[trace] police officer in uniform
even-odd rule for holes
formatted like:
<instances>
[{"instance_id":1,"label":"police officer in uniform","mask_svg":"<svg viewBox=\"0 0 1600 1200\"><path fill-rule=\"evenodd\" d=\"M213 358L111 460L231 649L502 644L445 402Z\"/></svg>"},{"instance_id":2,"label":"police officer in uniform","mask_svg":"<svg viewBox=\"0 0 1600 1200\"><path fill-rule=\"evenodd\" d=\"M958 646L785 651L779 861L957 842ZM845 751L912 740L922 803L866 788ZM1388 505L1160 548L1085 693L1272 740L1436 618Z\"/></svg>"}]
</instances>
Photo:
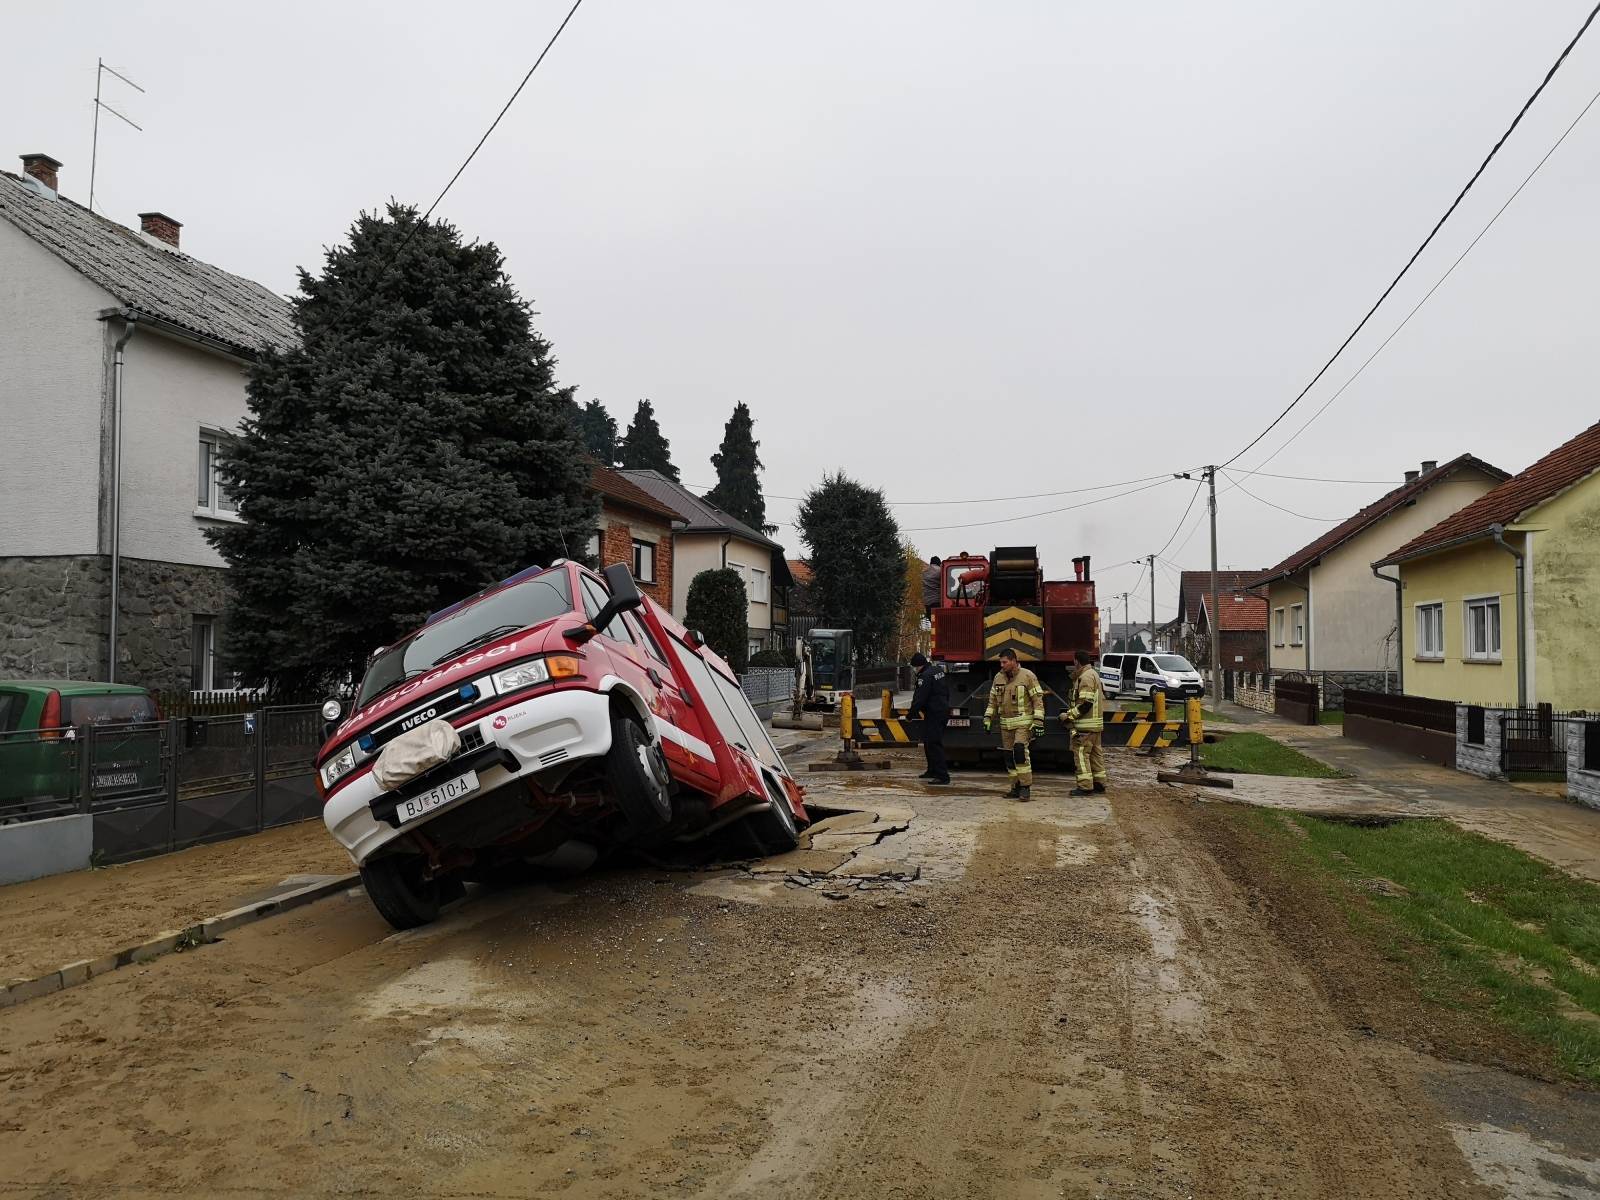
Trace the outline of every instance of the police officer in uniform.
<instances>
[{"instance_id":1,"label":"police officer in uniform","mask_svg":"<svg viewBox=\"0 0 1600 1200\"><path fill-rule=\"evenodd\" d=\"M922 720L923 744L928 767L918 778L936 785L948 785L951 781L943 744L945 729L950 716L951 701L945 666L940 662L931 662L922 652L916 652L909 661L918 671L917 684L907 715Z\"/></svg>"},{"instance_id":2,"label":"police officer in uniform","mask_svg":"<svg viewBox=\"0 0 1600 1200\"><path fill-rule=\"evenodd\" d=\"M1012 782L1006 798L1031 801L1032 772L1029 743L1044 732L1044 691L1032 670L1021 667L1015 652L1008 648L1000 652L1000 669L994 678L984 719L984 730L991 731L995 719L1000 721L1002 746L1006 754L1007 772Z\"/></svg>"},{"instance_id":3,"label":"police officer in uniform","mask_svg":"<svg viewBox=\"0 0 1600 1200\"><path fill-rule=\"evenodd\" d=\"M1076 769L1077 787L1070 793L1074 797L1106 792L1107 777L1102 746L1104 724L1103 711L1105 693L1092 657L1088 652L1080 650L1075 653L1077 669L1072 681L1072 704L1062 714L1062 719L1072 731L1071 744Z\"/></svg>"}]
</instances>

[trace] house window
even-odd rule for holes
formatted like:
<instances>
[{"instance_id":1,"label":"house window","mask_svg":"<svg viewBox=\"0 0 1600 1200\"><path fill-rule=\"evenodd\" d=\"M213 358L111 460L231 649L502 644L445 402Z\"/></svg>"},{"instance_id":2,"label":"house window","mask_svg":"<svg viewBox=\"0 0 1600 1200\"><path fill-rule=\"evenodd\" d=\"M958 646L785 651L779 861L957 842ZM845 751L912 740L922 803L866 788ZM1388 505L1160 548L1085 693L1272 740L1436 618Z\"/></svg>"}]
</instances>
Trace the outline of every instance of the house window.
<instances>
[{"instance_id":1,"label":"house window","mask_svg":"<svg viewBox=\"0 0 1600 1200\"><path fill-rule=\"evenodd\" d=\"M656 548L653 544L635 538L632 542L633 564L633 574L639 582L655 582L655 556Z\"/></svg>"},{"instance_id":2,"label":"house window","mask_svg":"<svg viewBox=\"0 0 1600 1200\"><path fill-rule=\"evenodd\" d=\"M215 667L215 619L207 616L195 616L192 623L191 660L191 688L195 691L210 691L216 688Z\"/></svg>"},{"instance_id":3,"label":"house window","mask_svg":"<svg viewBox=\"0 0 1600 1200\"><path fill-rule=\"evenodd\" d=\"M752 569L749 584L751 602L766 604L770 598L768 588L768 573L758 569Z\"/></svg>"},{"instance_id":4,"label":"house window","mask_svg":"<svg viewBox=\"0 0 1600 1200\"><path fill-rule=\"evenodd\" d=\"M1273 613L1273 642L1275 646L1282 647L1285 643L1285 608L1276 608Z\"/></svg>"},{"instance_id":5,"label":"house window","mask_svg":"<svg viewBox=\"0 0 1600 1200\"><path fill-rule=\"evenodd\" d=\"M198 459L196 501L197 514L214 517L230 518L236 515L237 505L227 493L218 473L219 451L224 451L230 439L227 435L212 430L201 430L198 439Z\"/></svg>"},{"instance_id":6,"label":"house window","mask_svg":"<svg viewBox=\"0 0 1600 1200\"><path fill-rule=\"evenodd\" d=\"M584 548L584 555L587 562L599 564L602 536L599 531L595 531L589 536Z\"/></svg>"},{"instance_id":7,"label":"house window","mask_svg":"<svg viewBox=\"0 0 1600 1200\"><path fill-rule=\"evenodd\" d=\"M762 652L762 645L760 641L756 640L749 640L747 649L748 657L752 658Z\"/></svg>"},{"instance_id":8,"label":"house window","mask_svg":"<svg viewBox=\"0 0 1600 1200\"><path fill-rule=\"evenodd\" d=\"M1303 614L1304 606L1298 604L1289 607L1290 618L1291 640L1290 644L1294 646L1300 646L1304 644L1304 623Z\"/></svg>"},{"instance_id":9,"label":"house window","mask_svg":"<svg viewBox=\"0 0 1600 1200\"><path fill-rule=\"evenodd\" d=\"M1443 633L1443 603L1429 603L1416 605L1416 657L1424 659L1442 659L1444 654Z\"/></svg>"},{"instance_id":10,"label":"house window","mask_svg":"<svg viewBox=\"0 0 1600 1200\"><path fill-rule=\"evenodd\" d=\"M1501 660L1501 625L1499 596L1466 600L1464 605L1465 619L1465 649L1464 658L1469 661L1497 662Z\"/></svg>"}]
</instances>

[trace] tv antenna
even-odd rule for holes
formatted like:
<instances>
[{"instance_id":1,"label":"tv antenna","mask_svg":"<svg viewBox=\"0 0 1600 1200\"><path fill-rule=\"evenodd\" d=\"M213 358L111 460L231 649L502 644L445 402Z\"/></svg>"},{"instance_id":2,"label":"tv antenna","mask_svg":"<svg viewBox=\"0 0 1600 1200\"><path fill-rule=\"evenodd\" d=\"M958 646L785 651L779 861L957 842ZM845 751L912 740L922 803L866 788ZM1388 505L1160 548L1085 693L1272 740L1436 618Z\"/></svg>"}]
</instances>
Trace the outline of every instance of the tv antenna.
<instances>
[{"instance_id":1,"label":"tv antenna","mask_svg":"<svg viewBox=\"0 0 1600 1200\"><path fill-rule=\"evenodd\" d=\"M100 112L103 109L142 133L142 127L106 103L101 98L103 77L108 72L143 95L145 90L124 75L104 63L103 59L97 58L97 74L96 91L93 103L94 107L94 119L91 161L91 181L89 199L89 210L94 212L95 182L98 146L98 132Z\"/></svg>"}]
</instances>

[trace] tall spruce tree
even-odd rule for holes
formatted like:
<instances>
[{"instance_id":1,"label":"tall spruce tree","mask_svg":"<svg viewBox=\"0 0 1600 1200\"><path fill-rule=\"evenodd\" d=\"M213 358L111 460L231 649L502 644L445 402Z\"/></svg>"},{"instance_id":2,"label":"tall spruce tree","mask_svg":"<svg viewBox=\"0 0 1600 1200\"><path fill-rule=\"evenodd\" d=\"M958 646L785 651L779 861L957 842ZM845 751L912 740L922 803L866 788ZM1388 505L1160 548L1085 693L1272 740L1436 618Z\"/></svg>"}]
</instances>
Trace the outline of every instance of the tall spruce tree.
<instances>
[{"instance_id":1,"label":"tall spruce tree","mask_svg":"<svg viewBox=\"0 0 1600 1200\"><path fill-rule=\"evenodd\" d=\"M632 421L623 436L619 449L620 465L625 469L654 469L675 481L679 480L679 472L670 459L670 445L657 423L652 402L641 398Z\"/></svg>"},{"instance_id":2,"label":"tall spruce tree","mask_svg":"<svg viewBox=\"0 0 1600 1200\"><path fill-rule=\"evenodd\" d=\"M618 460L618 429L616 421L598 399L591 399L578 412L578 427L586 448L599 462L608 467L615 466Z\"/></svg>"},{"instance_id":3,"label":"tall spruce tree","mask_svg":"<svg viewBox=\"0 0 1600 1200\"><path fill-rule=\"evenodd\" d=\"M530 326L529 311L504 272L502 255L491 243L464 244L454 227L442 222L421 222L415 208L390 203L386 216L362 213L344 244L328 251L321 275L300 272L300 294L292 301L300 343L264 354L248 375L249 416L222 466L243 521L210 535L229 565L231 666L273 688L317 689L361 671L368 653L418 624L427 614L533 562L545 562L581 547L595 517L570 388L557 388L549 344Z\"/></svg>"},{"instance_id":4,"label":"tall spruce tree","mask_svg":"<svg viewBox=\"0 0 1600 1200\"><path fill-rule=\"evenodd\" d=\"M814 603L821 625L854 629L859 662L878 663L891 649L907 581L906 562L898 525L882 493L837 473L828 475L802 499L797 520L799 531L809 550L808 561L812 569Z\"/></svg>"},{"instance_id":5,"label":"tall spruce tree","mask_svg":"<svg viewBox=\"0 0 1600 1200\"><path fill-rule=\"evenodd\" d=\"M710 459L719 481L704 499L759 531L766 528L765 504L758 473L762 465L757 453L759 442L753 438L753 421L748 405L739 401L726 424L722 444Z\"/></svg>"}]
</instances>

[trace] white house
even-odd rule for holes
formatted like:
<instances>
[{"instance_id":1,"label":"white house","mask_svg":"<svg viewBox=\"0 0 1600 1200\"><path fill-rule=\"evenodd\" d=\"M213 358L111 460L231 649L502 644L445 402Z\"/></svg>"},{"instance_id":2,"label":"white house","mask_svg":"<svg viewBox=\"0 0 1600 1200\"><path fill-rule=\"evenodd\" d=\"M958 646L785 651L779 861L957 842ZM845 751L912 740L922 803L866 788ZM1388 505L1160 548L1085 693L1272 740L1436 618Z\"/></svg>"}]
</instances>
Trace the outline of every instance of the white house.
<instances>
[{"instance_id":1,"label":"white house","mask_svg":"<svg viewBox=\"0 0 1600 1200\"><path fill-rule=\"evenodd\" d=\"M141 214L139 231L95 214L61 194L56 159L24 154L24 174L0 174L0 481L0 676L102 679L109 677L115 589L115 678L161 689L218 687L225 567L204 536L205 530L238 518L214 471L215 449L246 416L245 370L265 346L286 344L295 337L288 302L264 287L182 253L179 222L156 211Z\"/></svg>"},{"instance_id":2,"label":"white house","mask_svg":"<svg viewBox=\"0 0 1600 1200\"><path fill-rule=\"evenodd\" d=\"M788 633L787 596L793 581L781 547L767 536L692 493L689 489L656 471L634 469L619 473L680 514L683 520L673 528L672 611L680 620L684 618L689 589L696 574L729 566L744 580L748 602L749 653L780 648Z\"/></svg>"}]
</instances>

